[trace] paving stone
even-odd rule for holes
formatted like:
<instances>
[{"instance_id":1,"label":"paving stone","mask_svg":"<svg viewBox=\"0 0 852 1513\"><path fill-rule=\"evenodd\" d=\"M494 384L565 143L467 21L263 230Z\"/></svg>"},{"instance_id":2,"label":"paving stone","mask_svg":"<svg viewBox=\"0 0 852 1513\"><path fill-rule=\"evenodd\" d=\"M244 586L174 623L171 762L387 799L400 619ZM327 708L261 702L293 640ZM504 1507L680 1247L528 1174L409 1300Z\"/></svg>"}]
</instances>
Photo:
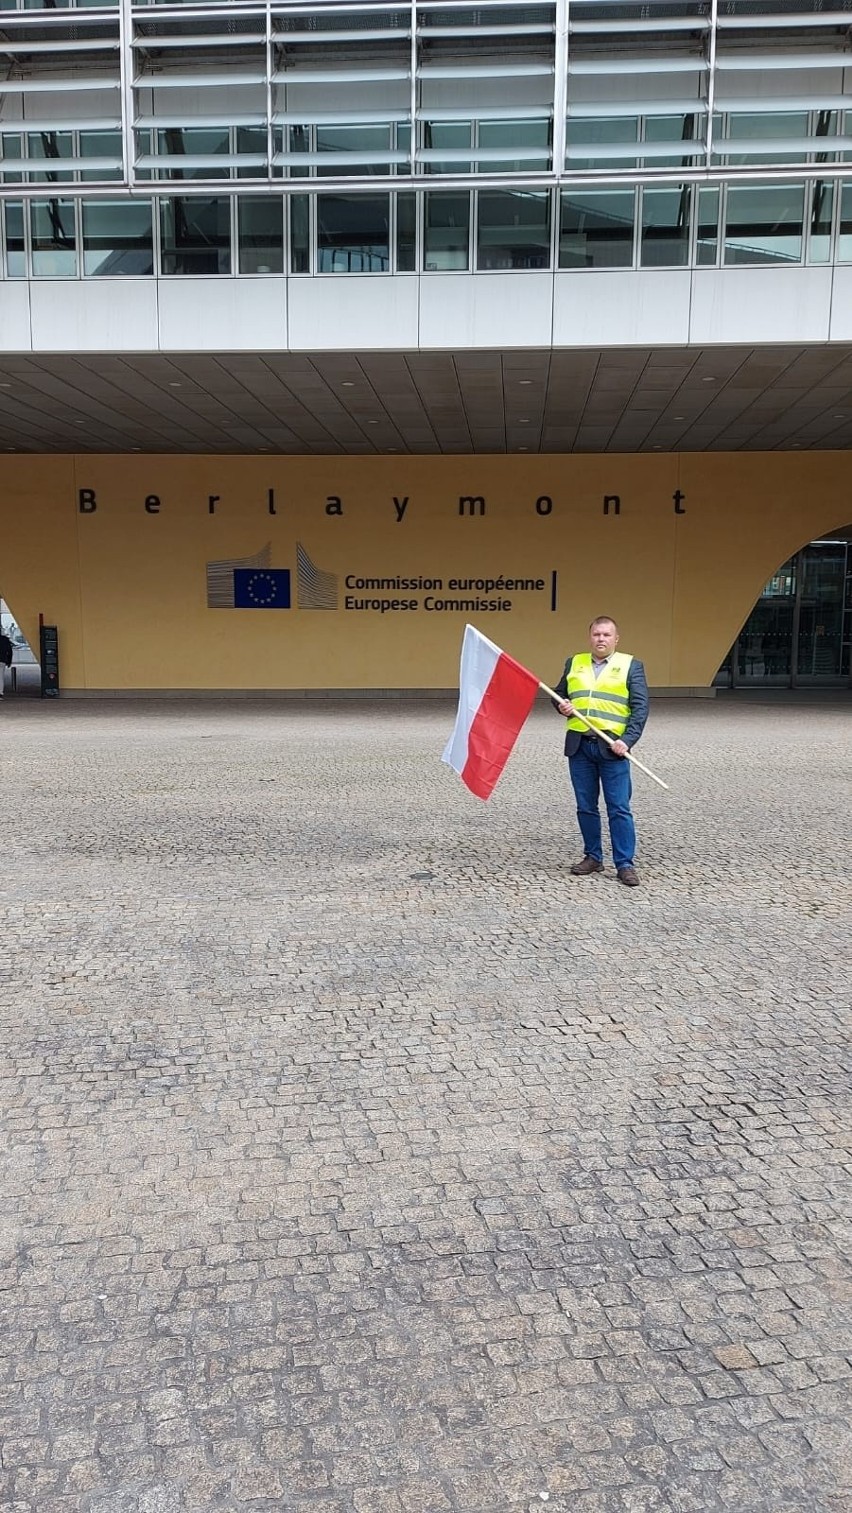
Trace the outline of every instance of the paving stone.
<instances>
[{"instance_id":1,"label":"paving stone","mask_svg":"<svg viewBox=\"0 0 852 1513\"><path fill-rule=\"evenodd\" d=\"M0 1506L21 1513L517 1513L846 1513L849 1463L848 1022L849 881L835 859L849 809L847 705L658 701L640 754L672 784L667 796L636 775L640 890L568 873L579 851L557 720L546 706L534 713L490 804L478 804L438 760L454 712L442 704L3 703L5 808L0 977Z\"/></svg>"}]
</instances>

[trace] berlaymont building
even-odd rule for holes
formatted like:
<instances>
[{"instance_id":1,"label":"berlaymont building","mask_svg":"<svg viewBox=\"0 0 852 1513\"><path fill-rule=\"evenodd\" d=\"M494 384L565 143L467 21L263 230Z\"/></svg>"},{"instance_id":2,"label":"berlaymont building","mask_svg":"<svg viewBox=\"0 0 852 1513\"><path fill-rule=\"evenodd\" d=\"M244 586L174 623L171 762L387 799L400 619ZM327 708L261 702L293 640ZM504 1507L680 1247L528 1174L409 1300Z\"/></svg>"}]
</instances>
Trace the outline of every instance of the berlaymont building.
<instances>
[{"instance_id":1,"label":"berlaymont building","mask_svg":"<svg viewBox=\"0 0 852 1513\"><path fill-rule=\"evenodd\" d=\"M849 685L852 620L852 14L851 0L310 0L76 0L0 0L0 591L24 637L38 653L41 627L55 628L53 681L67 695L437 690L455 685L462 628L468 620L548 681L596 613L614 614L657 689L704 692L723 685Z\"/></svg>"}]
</instances>

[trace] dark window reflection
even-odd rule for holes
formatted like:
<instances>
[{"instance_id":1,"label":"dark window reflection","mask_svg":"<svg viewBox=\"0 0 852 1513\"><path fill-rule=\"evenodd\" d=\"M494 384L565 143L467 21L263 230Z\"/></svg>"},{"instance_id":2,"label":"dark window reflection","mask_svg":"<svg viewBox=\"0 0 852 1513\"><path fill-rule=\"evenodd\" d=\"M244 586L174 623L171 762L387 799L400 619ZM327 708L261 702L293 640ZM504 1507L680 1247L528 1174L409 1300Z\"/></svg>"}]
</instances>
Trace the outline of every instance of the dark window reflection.
<instances>
[{"instance_id":1,"label":"dark window reflection","mask_svg":"<svg viewBox=\"0 0 852 1513\"><path fill-rule=\"evenodd\" d=\"M550 262L550 197L547 193L516 191L484 191L479 194L478 256L477 265L480 270L519 269L548 269Z\"/></svg>"},{"instance_id":2,"label":"dark window reflection","mask_svg":"<svg viewBox=\"0 0 852 1513\"><path fill-rule=\"evenodd\" d=\"M162 245L162 272L168 275L199 275L226 274L230 272L230 201L226 199L202 199L176 198L163 201L161 207Z\"/></svg>"},{"instance_id":3,"label":"dark window reflection","mask_svg":"<svg viewBox=\"0 0 852 1513\"><path fill-rule=\"evenodd\" d=\"M341 273L388 272L390 265L389 218L390 210L389 195L321 195L317 197L318 233L318 271Z\"/></svg>"}]
</instances>

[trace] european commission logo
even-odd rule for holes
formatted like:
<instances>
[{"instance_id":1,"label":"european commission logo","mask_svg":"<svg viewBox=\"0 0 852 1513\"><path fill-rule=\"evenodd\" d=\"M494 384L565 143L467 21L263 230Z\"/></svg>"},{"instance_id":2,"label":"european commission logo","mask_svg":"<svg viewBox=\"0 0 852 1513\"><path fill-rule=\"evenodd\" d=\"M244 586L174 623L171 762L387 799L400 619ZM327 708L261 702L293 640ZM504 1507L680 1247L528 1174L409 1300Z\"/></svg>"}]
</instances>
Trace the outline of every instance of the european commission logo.
<instances>
[{"instance_id":1,"label":"european commission logo","mask_svg":"<svg viewBox=\"0 0 852 1513\"><path fill-rule=\"evenodd\" d=\"M275 568L271 566L271 545L267 545L253 556L236 559L224 559L207 563L207 604L209 608L242 609L291 609L291 572L289 568ZM338 609L338 576L317 567L301 544L296 544L296 579L298 608L303 609Z\"/></svg>"}]
</instances>

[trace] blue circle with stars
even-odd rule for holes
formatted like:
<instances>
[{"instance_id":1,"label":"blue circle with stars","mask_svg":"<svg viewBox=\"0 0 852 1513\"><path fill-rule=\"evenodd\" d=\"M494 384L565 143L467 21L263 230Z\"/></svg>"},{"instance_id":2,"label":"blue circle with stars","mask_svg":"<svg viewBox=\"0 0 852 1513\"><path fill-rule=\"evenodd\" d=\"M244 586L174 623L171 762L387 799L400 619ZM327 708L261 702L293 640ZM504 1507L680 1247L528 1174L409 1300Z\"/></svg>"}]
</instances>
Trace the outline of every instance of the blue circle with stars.
<instances>
[{"instance_id":1,"label":"blue circle with stars","mask_svg":"<svg viewBox=\"0 0 852 1513\"><path fill-rule=\"evenodd\" d=\"M246 587L247 596L251 599L254 604L260 607L265 607L275 602L277 595L277 589L275 581L271 574L262 571L254 573L248 581Z\"/></svg>"}]
</instances>

